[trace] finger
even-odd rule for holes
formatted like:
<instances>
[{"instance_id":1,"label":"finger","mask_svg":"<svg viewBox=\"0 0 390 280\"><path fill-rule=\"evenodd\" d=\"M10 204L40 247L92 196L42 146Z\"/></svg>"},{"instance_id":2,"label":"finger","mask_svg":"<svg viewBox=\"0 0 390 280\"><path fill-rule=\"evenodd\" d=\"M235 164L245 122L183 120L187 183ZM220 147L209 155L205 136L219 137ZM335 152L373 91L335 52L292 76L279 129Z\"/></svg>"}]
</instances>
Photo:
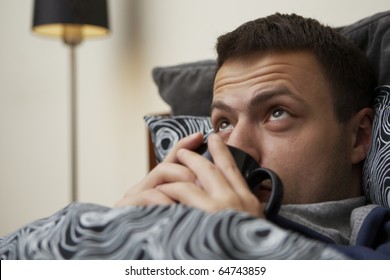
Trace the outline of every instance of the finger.
<instances>
[{"instance_id":1,"label":"finger","mask_svg":"<svg viewBox=\"0 0 390 280\"><path fill-rule=\"evenodd\" d=\"M203 143L203 137L202 133L195 133L191 135L180 140L172 149L164 160L164 162L178 162L177 155L176 155L178 150L182 149L186 149L193 150L200 146L199 145Z\"/></svg>"},{"instance_id":2,"label":"finger","mask_svg":"<svg viewBox=\"0 0 390 280\"><path fill-rule=\"evenodd\" d=\"M246 211L257 216L261 216L261 204L250 190L245 180L242 176L230 152L224 143L219 138L209 139L209 149L213 156L214 164L195 153L187 150L178 150L178 156L180 161L191 169L197 177L201 185L209 196L213 199L211 206L222 207L217 203L233 208Z\"/></svg>"},{"instance_id":3,"label":"finger","mask_svg":"<svg viewBox=\"0 0 390 280\"><path fill-rule=\"evenodd\" d=\"M175 201L170 198L170 197L161 192L156 189L152 189L150 190L135 194L136 193L129 193L116 203L114 207L119 208L119 207L132 206L139 206L162 205L168 205L176 203Z\"/></svg>"},{"instance_id":4,"label":"finger","mask_svg":"<svg viewBox=\"0 0 390 280\"><path fill-rule=\"evenodd\" d=\"M189 182L195 182L196 178L195 174L189 169L185 166L179 164L167 162L164 162L157 165L144 179L140 184L140 189L147 189L154 188L160 184L178 181Z\"/></svg>"},{"instance_id":5,"label":"finger","mask_svg":"<svg viewBox=\"0 0 390 280\"><path fill-rule=\"evenodd\" d=\"M184 184L172 183L162 185L157 188L171 198L187 205L199 208L206 211L215 211L230 208L236 209L241 211L245 211L257 217L262 217L262 206L255 196L249 190L244 179L242 179L241 191L236 192L235 189L227 179L220 168L205 158L194 152L184 149L180 149L177 154L179 161L193 171L200 183L201 188L196 186L196 182L193 184L188 184L189 188L183 188ZM238 178L242 178L241 174L238 174Z\"/></svg>"},{"instance_id":6,"label":"finger","mask_svg":"<svg viewBox=\"0 0 390 280\"><path fill-rule=\"evenodd\" d=\"M178 150L178 158L181 163L191 169L196 176L200 184L211 196L215 196L226 195L228 191L232 191L229 183L217 166L205 158L194 152L184 149Z\"/></svg>"},{"instance_id":7,"label":"finger","mask_svg":"<svg viewBox=\"0 0 390 280\"><path fill-rule=\"evenodd\" d=\"M180 203L191 207L198 208L204 211L209 212L214 212L230 208L230 209L234 209L247 212L255 216L263 218L261 208L259 208L260 204L255 201L255 203L249 205L243 204L241 200L236 198L237 196L225 194L222 198L220 195L218 199L216 199L207 194L204 189L200 188L193 184L179 182L164 184L157 187L157 189L172 199Z\"/></svg>"},{"instance_id":8,"label":"finger","mask_svg":"<svg viewBox=\"0 0 390 280\"><path fill-rule=\"evenodd\" d=\"M215 201L213 201L210 197L203 189L199 187L194 184L182 182L175 182L173 183L164 184L158 186L157 189L173 200L185 205L192 207L201 209L207 211L212 211L216 209L215 205Z\"/></svg>"}]
</instances>

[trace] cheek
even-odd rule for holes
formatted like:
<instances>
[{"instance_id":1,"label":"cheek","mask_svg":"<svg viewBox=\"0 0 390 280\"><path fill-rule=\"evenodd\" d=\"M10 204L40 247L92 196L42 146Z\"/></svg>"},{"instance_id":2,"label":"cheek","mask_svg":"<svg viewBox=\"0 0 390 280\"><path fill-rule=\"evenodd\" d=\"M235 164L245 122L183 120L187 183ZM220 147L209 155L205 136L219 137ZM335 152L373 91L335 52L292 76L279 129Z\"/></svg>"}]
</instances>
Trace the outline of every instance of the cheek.
<instances>
[{"instance_id":1,"label":"cheek","mask_svg":"<svg viewBox=\"0 0 390 280\"><path fill-rule=\"evenodd\" d=\"M274 168L288 167L293 165L299 161L305 151L304 145L306 146L303 141L298 138L289 138L280 138L269 140L264 141L264 145L262 147L262 160L261 162L263 166L271 169Z\"/></svg>"},{"instance_id":2,"label":"cheek","mask_svg":"<svg viewBox=\"0 0 390 280\"><path fill-rule=\"evenodd\" d=\"M325 139L325 134L309 134L304 138L289 138L289 141L273 141L267 148L268 153L264 153L263 162L263 166L271 169L279 175L285 187L285 198L284 203L308 203L322 201L332 196L332 189L337 188L336 184L342 179L342 173L347 163L347 156L344 143L337 137L326 136L336 141L329 141Z\"/></svg>"},{"instance_id":3,"label":"cheek","mask_svg":"<svg viewBox=\"0 0 390 280\"><path fill-rule=\"evenodd\" d=\"M305 164L307 161L302 159L302 153L307 153L300 147L303 145L297 145L296 142L298 141L277 141L269 141L267 146L264 146L262 157L261 165L266 168L270 169L277 173L282 180L285 186L290 185L292 181L299 177L297 173L302 173L303 170L307 170Z\"/></svg>"}]
</instances>

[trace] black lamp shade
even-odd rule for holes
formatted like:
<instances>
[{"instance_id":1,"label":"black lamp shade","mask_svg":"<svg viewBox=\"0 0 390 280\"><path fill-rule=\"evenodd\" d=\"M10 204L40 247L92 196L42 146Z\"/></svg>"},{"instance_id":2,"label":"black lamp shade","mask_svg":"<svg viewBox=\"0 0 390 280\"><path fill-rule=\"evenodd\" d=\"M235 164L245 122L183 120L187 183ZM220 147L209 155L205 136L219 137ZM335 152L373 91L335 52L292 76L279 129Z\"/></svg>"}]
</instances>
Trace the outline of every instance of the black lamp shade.
<instances>
[{"instance_id":1,"label":"black lamp shade","mask_svg":"<svg viewBox=\"0 0 390 280\"><path fill-rule=\"evenodd\" d=\"M50 36L58 36L65 37L66 29L69 28L76 28L80 34L81 38L107 35L109 31L107 4L106 0L35 0L34 3L33 26L33 31L39 34Z\"/></svg>"}]
</instances>

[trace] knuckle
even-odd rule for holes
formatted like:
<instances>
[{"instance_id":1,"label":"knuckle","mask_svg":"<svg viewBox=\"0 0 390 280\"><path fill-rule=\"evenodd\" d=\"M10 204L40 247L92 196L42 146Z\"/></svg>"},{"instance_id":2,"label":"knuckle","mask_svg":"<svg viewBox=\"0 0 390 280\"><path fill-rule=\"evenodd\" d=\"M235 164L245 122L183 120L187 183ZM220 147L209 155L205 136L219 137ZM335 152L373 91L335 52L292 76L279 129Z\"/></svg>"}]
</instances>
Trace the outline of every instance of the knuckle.
<instances>
[{"instance_id":1,"label":"knuckle","mask_svg":"<svg viewBox=\"0 0 390 280\"><path fill-rule=\"evenodd\" d=\"M211 174L220 172L220 168L219 168L214 164L210 162L203 163L202 168L208 169L206 170Z\"/></svg>"},{"instance_id":2,"label":"knuckle","mask_svg":"<svg viewBox=\"0 0 390 280\"><path fill-rule=\"evenodd\" d=\"M161 200L161 196L159 192L157 190L153 189L150 189L143 192L140 198L141 203L144 205L148 205L159 204L159 203Z\"/></svg>"},{"instance_id":3,"label":"knuckle","mask_svg":"<svg viewBox=\"0 0 390 280\"><path fill-rule=\"evenodd\" d=\"M196 177L194 173L189 171L188 169L185 169L179 174L184 182L194 182L196 179Z\"/></svg>"}]
</instances>

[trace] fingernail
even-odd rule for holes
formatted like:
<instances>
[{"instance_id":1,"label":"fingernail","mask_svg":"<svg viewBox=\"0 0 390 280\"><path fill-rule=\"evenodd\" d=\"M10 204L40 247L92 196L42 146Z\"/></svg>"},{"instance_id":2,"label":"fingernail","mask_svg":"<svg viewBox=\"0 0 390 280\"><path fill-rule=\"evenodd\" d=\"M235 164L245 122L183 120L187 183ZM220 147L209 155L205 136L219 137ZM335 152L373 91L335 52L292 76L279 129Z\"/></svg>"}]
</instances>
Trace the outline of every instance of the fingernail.
<instances>
[{"instance_id":1,"label":"fingernail","mask_svg":"<svg viewBox=\"0 0 390 280\"><path fill-rule=\"evenodd\" d=\"M197 133L194 133L188 136L190 139L195 138L199 136L200 132L195 132Z\"/></svg>"}]
</instances>

